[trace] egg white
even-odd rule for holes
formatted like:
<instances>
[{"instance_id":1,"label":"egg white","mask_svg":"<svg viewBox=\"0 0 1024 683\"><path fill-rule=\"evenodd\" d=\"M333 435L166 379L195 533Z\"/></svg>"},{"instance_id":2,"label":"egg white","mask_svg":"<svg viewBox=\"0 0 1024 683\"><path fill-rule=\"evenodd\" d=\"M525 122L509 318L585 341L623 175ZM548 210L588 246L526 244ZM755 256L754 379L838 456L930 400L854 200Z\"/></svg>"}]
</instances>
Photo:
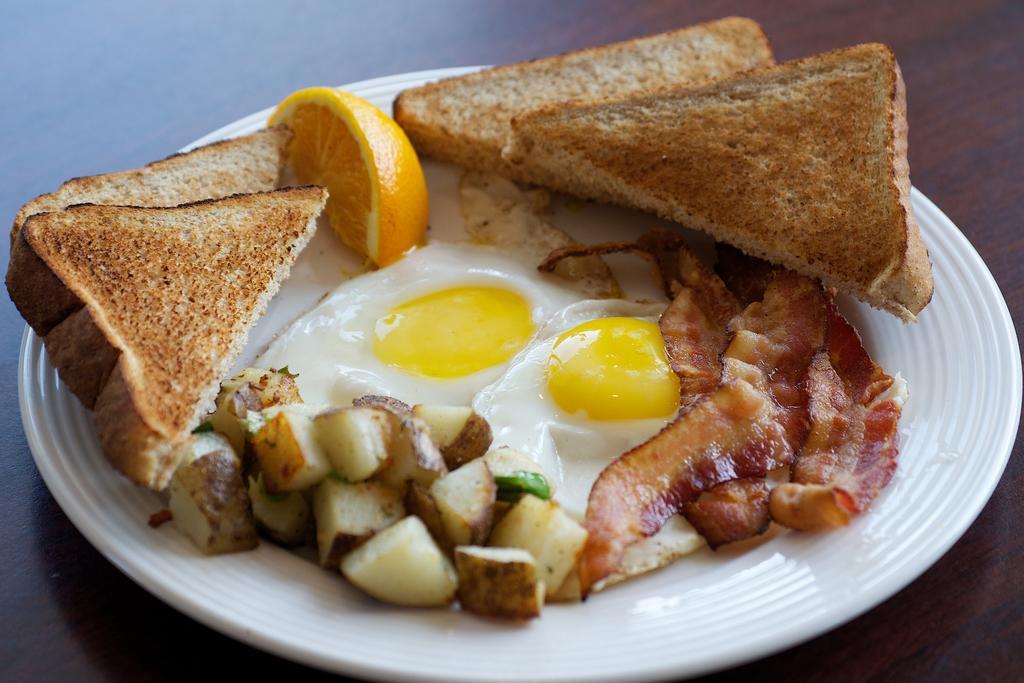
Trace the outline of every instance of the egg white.
<instances>
[{"instance_id":1,"label":"egg white","mask_svg":"<svg viewBox=\"0 0 1024 683\"><path fill-rule=\"evenodd\" d=\"M388 395L409 403L469 405L477 392L500 377L508 364L499 364L461 378L437 379L415 376L381 362L373 352L373 335L376 321L396 306L430 293L450 288L472 286L499 287L516 292L528 302L533 322L539 328L559 310L582 298L579 293L555 277L538 273L534 264L494 248L468 244L435 243L416 250L390 266L355 277L341 284L324 300L277 337L255 364L260 367L285 367L298 374L297 382L304 401L313 404L347 405L357 397L368 394Z\"/></svg>"}]
</instances>

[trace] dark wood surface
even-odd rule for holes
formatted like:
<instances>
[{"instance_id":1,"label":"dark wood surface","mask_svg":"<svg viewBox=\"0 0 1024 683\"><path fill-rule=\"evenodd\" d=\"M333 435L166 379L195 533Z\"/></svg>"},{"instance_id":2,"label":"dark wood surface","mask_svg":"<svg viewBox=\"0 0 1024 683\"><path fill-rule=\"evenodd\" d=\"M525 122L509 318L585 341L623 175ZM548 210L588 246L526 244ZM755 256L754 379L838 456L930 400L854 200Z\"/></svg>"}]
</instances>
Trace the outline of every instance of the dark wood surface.
<instances>
[{"instance_id":1,"label":"dark wood surface","mask_svg":"<svg viewBox=\"0 0 1024 683\"><path fill-rule=\"evenodd\" d=\"M730 14L751 16L763 24L780 60L860 42L881 41L894 47L908 86L912 181L963 230L996 276L1019 330L1024 319L1024 211L1024 3L987 1L682 2L426 2L367 3L204 2L148 3L4 2L0 8L0 65L0 217L9 221L21 203L71 177L127 168L164 156L212 129L270 105L300 86L341 83L425 68L513 61L655 32ZM23 323L7 299L0 306L0 393L7 397L0 412L0 680L178 680L207 673L215 660L225 661L240 674L317 678L326 676L236 643L170 609L130 581L86 542L52 499L31 461L18 413L16 369ZM1012 459L993 498L963 538L921 578L882 605L841 628L775 656L712 677L708 680L1024 681L1024 466L1019 435Z\"/></svg>"}]
</instances>

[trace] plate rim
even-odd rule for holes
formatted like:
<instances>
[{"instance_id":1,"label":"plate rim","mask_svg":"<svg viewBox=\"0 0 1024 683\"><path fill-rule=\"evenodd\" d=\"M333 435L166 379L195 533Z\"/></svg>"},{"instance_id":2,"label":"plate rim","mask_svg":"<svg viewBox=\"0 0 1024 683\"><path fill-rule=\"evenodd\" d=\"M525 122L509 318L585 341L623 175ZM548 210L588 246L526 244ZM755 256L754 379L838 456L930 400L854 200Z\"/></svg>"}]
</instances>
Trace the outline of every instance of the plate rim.
<instances>
[{"instance_id":1,"label":"plate rim","mask_svg":"<svg viewBox=\"0 0 1024 683\"><path fill-rule=\"evenodd\" d=\"M1006 381L1015 384L1012 425L1006 422L997 442L1001 461L998 467L991 467L982 483L985 492L969 515L962 515L914 565L916 570L886 579L859 595L859 603L851 609L842 609L840 618L828 617L829 625L823 628L812 622L795 630L783 629L728 661L708 661L688 666L682 675L678 658L634 670L634 674L592 672L582 675L549 675L528 680L590 681L661 680L701 674L737 666L798 645L844 625L892 597L932 567L958 541L986 507L1007 466L1021 421L1022 375L1020 348L1009 307L992 273L966 236L927 196L912 187L912 201L925 209L955 244L953 249L973 263L985 299L991 303L995 329L1006 335L1013 364ZM327 657L315 649L295 647L251 629L219 610L208 608L141 570L94 525L59 478L59 474L44 455L48 450L42 439L43 427L36 422L46 416L33 414L27 391L33 379L32 351L43 353L40 339L25 325L19 350L18 395L23 429L36 466L49 491L71 522L101 554L136 584L166 604L210 628L246 644L297 663L330 671L383 680L508 680L510 676L499 671L485 679L417 672L408 666L368 665L359 660ZM472 66L408 72L354 82L338 87L361 92L399 82L431 80L475 71L484 67ZM235 134L270 114L272 106L229 123L183 147L182 151Z\"/></svg>"}]
</instances>

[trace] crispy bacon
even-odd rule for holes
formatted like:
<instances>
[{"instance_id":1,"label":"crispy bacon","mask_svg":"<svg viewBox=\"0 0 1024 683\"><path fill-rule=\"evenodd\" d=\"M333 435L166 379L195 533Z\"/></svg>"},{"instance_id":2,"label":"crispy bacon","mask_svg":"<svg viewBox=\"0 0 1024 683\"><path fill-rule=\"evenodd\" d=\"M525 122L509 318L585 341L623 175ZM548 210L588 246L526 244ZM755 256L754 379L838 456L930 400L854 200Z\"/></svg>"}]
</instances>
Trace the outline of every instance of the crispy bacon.
<instances>
[{"instance_id":1,"label":"crispy bacon","mask_svg":"<svg viewBox=\"0 0 1024 683\"><path fill-rule=\"evenodd\" d=\"M808 374L809 409L811 428L808 437L793 466L792 482L777 487L770 496L770 512L775 521L795 529L817 530L846 525L851 517L864 511L890 480L895 469L898 450L897 424L901 411L901 397L890 395L895 381L872 361L855 330L830 302L827 349L816 354Z\"/></svg>"},{"instance_id":2,"label":"crispy bacon","mask_svg":"<svg viewBox=\"0 0 1024 683\"><path fill-rule=\"evenodd\" d=\"M580 580L585 594L599 580L615 571L627 546L656 532L666 520L703 492L732 479L764 477L770 470L789 463L807 431L804 416L806 407L801 386L812 355L822 345L826 326L824 296L819 284L784 270L776 275L766 290L764 302L751 305L733 321L734 335L724 355L723 384L651 439L619 457L602 472L591 491L585 523L589 535L580 563Z\"/></svg>"},{"instance_id":3,"label":"crispy bacon","mask_svg":"<svg viewBox=\"0 0 1024 683\"><path fill-rule=\"evenodd\" d=\"M148 520L148 525L152 528L157 528L168 522L173 520L173 514L171 510L165 508L151 514Z\"/></svg>"},{"instance_id":4,"label":"crispy bacon","mask_svg":"<svg viewBox=\"0 0 1024 683\"><path fill-rule=\"evenodd\" d=\"M769 491L765 478L748 478L728 481L700 494L697 500L684 504L683 509L686 518L705 539L712 549L716 549L722 545L759 535L766 531L771 521L768 507Z\"/></svg>"},{"instance_id":5,"label":"crispy bacon","mask_svg":"<svg viewBox=\"0 0 1024 683\"><path fill-rule=\"evenodd\" d=\"M762 299L765 289L777 267L767 261L748 255L730 245L719 243L716 247L717 257L716 272L743 307Z\"/></svg>"},{"instance_id":6,"label":"crispy bacon","mask_svg":"<svg viewBox=\"0 0 1024 683\"><path fill-rule=\"evenodd\" d=\"M721 356L728 342L727 324L740 310L738 303L718 277L684 246L680 245L674 260L678 265L679 284L676 296L660 317L659 324L671 368L680 379L680 409L683 413L720 385L722 373Z\"/></svg>"}]
</instances>

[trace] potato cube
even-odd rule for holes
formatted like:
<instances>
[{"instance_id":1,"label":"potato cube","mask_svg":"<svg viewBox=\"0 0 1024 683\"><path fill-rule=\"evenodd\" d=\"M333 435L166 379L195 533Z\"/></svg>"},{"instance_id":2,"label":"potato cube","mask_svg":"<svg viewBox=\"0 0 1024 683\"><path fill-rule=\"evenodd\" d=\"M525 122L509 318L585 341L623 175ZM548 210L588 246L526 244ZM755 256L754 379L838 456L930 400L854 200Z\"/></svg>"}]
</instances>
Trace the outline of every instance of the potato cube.
<instances>
[{"instance_id":1,"label":"potato cube","mask_svg":"<svg viewBox=\"0 0 1024 683\"><path fill-rule=\"evenodd\" d=\"M266 490L271 493L305 490L318 484L331 470L330 464L314 434L310 413L313 409L307 405L274 407L263 412L263 424L249 440L253 457L263 475Z\"/></svg>"},{"instance_id":2,"label":"potato cube","mask_svg":"<svg viewBox=\"0 0 1024 683\"><path fill-rule=\"evenodd\" d=\"M582 589L579 578L578 568L574 567L568 574L560 587L555 591L547 596L548 602L555 603L578 602L582 601Z\"/></svg>"},{"instance_id":3,"label":"potato cube","mask_svg":"<svg viewBox=\"0 0 1024 683\"><path fill-rule=\"evenodd\" d=\"M204 452L180 465L173 476L169 486L169 505L175 526L188 537L206 554L218 554L242 551L258 547L258 538L249 500L242 480L238 458L225 441L221 449ZM211 440L203 439L204 444L210 444Z\"/></svg>"},{"instance_id":4,"label":"potato cube","mask_svg":"<svg viewBox=\"0 0 1024 683\"><path fill-rule=\"evenodd\" d=\"M453 545L447 534L436 503L428 490L417 482L410 482L404 501L406 510L410 515L414 515L420 518L438 545L446 554L451 555Z\"/></svg>"},{"instance_id":5,"label":"potato cube","mask_svg":"<svg viewBox=\"0 0 1024 683\"><path fill-rule=\"evenodd\" d=\"M286 371L269 370L260 368L247 368L223 384L216 402L216 411L210 420L214 429L228 438L232 446L239 455L243 453L245 438L239 419L245 417L248 411L259 411L271 406L298 403L302 402L294 376Z\"/></svg>"},{"instance_id":6,"label":"potato cube","mask_svg":"<svg viewBox=\"0 0 1024 683\"><path fill-rule=\"evenodd\" d=\"M468 407L428 405L415 405L411 413L426 424L431 437L440 450L449 469L456 469L466 463L483 455L491 445L492 435L489 423L481 416Z\"/></svg>"},{"instance_id":7,"label":"potato cube","mask_svg":"<svg viewBox=\"0 0 1024 683\"><path fill-rule=\"evenodd\" d=\"M439 512L447 536L454 545L470 545L484 542L491 530L496 496L496 485L485 462L473 461L434 481L430 491Z\"/></svg>"},{"instance_id":8,"label":"potato cube","mask_svg":"<svg viewBox=\"0 0 1024 683\"><path fill-rule=\"evenodd\" d=\"M364 408L339 408L326 411L315 417L313 421L318 441L335 471L351 482L362 481L372 476L388 459L392 443L399 428L398 419L391 413L383 409L368 407Z\"/></svg>"},{"instance_id":9,"label":"potato cube","mask_svg":"<svg viewBox=\"0 0 1024 683\"><path fill-rule=\"evenodd\" d=\"M342 556L367 539L401 519L405 514L400 493L373 481L348 483L328 477L313 492L313 511L316 523L316 537L321 567L336 569Z\"/></svg>"},{"instance_id":10,"label":"potato cube","mask_svg":"<svg viewBox=\"0 0 1024 683\"><path fill-rule=\"evenodd\" d=\"M431 439L425 424L417 418L407 415L399 418L400 427L392 446L390 459L378 474L380 480L390 486L404 490L408 481L415 481L428 488L439 477L445 475L448 471L441 453Z\"/></svg>"},{"instance_id":11,"label":"potato cube","mask_svg":"<svg viewBox=\"0 0 1024 683\"><path fill-rule=\"evenodd\" d=\"M535 473L543 476L548 484L549 492L553 497L555 491L555 480L547 474L539 464L527 455L507 446L503 446L488 451L483 457L495 478L512 477L521 472Z\"/></svg>"},{"instance_id":12,"label":"potato cube","mask_svg":"<svg viewBox=\"0 0 1024 683\"><path fill-rule=\"evenodd\" d=\"M444 606L452 601L457 588L457 576L449 560L440 550L419 517L409 516L378 534L344 557L341 563L341 572L359 589L381 601L402 606Z\"/></svg>"},{"instance_id":13,"label":"potato cube","mask_svg":"<svg viewBox=\"0 0 1024 683\"><path fill-rule=\"evenodd\" d=\"M524 495L509 511L495 527L489 539L489 545L496 547L518 547L529 551L535 559L540 573L549 595L554 594L575 566L586 541L587 533L583 527L569 516L554 501L545 501L531 495Z\"/></svg>"},{"instance_id":14,"label":"potato cube","mask_svg":"<svg viewBox=\"0 0 1024 683\"><path fill-rule=\"evenodd\" d=\"M458 546L455 551L454 559L459 585L457 596L463 608L468 611L485 616L523 620L539 617L544 601L545 588L543 582L538 580L535 560L528 551L516 548L501 548L474 546Z\"/></svg>"},{"instance_id":15,"label":"potato cube","mask_svg":"<svg viewBox=\"0 0 1024 683\"><path fill-rule=\"evenodd\" d=\"M300 492L291 492L279 494L266 493L261 476L249 479L248 491L257 528L267 537L282 545L294 546L303 544L308 537L312 520L311 510L305 496Z\"/></svg>"}]
</instances>

